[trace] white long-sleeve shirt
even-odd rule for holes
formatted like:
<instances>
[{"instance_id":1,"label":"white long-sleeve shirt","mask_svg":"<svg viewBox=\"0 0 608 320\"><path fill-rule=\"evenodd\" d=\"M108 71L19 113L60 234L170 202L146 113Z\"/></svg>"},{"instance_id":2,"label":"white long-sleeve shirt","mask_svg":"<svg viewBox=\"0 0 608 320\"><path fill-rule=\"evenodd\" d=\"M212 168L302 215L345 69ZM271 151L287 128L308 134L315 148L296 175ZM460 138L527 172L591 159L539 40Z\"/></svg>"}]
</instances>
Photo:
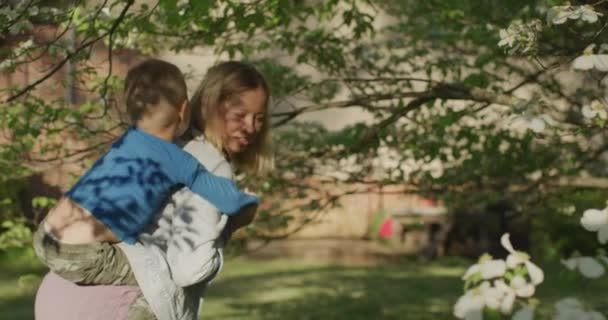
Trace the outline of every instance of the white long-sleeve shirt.
<instances>
[{"instance_id":1,"label":"white long-sleeve shirt","mask_svg":"<svg viewBox=\"0 0 608 320\"><path fill-rule=\"evenodd\" d=\"M223 263L222 249L225 244L225 238L222 234L229 217L223 214L201 197L184 188L176 192L156 219L156 223L152 225L140 237L135 245L120 244L128 259L142 292L158 319L176 320L197 319L200 302L207 284L219 271ZM214 174L232 179L233 173L231 166L217 149L201 136L187 143L184 148Z\"/></svg>"}]
</instances>

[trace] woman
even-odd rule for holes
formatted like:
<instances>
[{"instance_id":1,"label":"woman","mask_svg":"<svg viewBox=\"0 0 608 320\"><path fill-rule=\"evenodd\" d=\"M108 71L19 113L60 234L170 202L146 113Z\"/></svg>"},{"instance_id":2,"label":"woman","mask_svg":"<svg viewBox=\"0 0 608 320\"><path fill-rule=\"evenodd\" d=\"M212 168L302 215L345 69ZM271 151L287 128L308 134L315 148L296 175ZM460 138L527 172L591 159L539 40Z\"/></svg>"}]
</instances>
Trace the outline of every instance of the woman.
<instances>
[{"instance_id":1,"label":"woman","mask_svg":"<svg viewBox=\"0 0 608 320\"><path fill-rule=\"evenodd\" d=\"M160 319L197 319L199 304L207 285L220 270L223 262L222 249L233 231L249 223L253 217L254 211L229 219L204 200L185 188L174 194L148 232L140 237L140 242L135 245L121 244L140 288L121 286L103 286L79 287L52 274L47 275L39 289L36 300L36 319L42 319ZM193 125L184 149L194 155L204 166L217 175L233 178L232 168L253 174L260 174L271 168L272 162L269 154L267 105L269 97L269 90L263 78L253 67L237 62L225 62L210 69L191 100Z\"/></svg>"}]
</instances>

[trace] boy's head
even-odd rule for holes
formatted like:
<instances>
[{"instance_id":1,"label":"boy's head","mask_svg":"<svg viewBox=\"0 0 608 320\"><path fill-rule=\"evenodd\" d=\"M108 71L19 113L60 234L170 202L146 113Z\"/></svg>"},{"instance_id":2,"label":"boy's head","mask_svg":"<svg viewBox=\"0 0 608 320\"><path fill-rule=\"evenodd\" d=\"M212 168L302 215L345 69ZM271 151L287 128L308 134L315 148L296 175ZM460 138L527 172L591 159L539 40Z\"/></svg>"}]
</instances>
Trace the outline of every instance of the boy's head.
<instances>
[{"instance_id":1,"label":"boy's head","mask_svg":"<svg viewBox=\"0 0 608 320\"><path fill-rule=\"evenodd\" d=\"M180 122L183 127L187 126L190 118L190 114L187 104L187 89L184 77L180 70L173 64L158 59L149 59L140 63L128 71L125 81L124 96L126 103L126 109L133 124L137 125L145 120L147 126L152 126L162 129Z\"/></svg>"}]
</instances>

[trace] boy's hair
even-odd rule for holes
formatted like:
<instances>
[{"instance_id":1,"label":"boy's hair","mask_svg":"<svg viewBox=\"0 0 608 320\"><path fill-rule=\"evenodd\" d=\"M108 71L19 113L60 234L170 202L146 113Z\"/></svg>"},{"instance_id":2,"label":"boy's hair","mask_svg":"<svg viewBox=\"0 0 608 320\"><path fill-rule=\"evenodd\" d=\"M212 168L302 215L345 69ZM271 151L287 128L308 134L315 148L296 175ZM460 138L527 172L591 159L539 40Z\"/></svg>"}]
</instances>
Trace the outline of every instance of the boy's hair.
<instances>
[{"instance_id":1,"label":"boy's hair","mask_svg":"<svg viewBox=\"0 0 608 320\"><path fill-rule=\"evenodd\" d=\"M142 119L143 116L148 113L167 111L162 109L162 105L169 104L172 108L177 108L187 100L187 89L184 77L181 71L174 65L168 62L156 59L147 59L129 70L125 79L124 94L127 112L133 124ZM172 112L168 112L166 120L162 125L174 123L177 119L177 115Z\"/></svg>"},{"instance_id":2,"label":"boy's hair","mask_svg":"<svg viewBox=\"0 0 608 320\"><path fill-rule=\"evenodd\" d=\"M193 125L202 132L209 141L219 150L223 150L223 143L220 134L223 129L221 123L224 103L237 95L249 90L262 89L265 95L266 112L268 112L269 88L263 76L252 66L242 62L234 61L227 61L211 67L208 71L200 85L190 100L190 107L192 111ZM271 170L274 164L271 153L270 134L269 136L270 124L268 120L270 117L266 116L262 127L255 142L243 152L232 156L231 162L237 169L255 174L260 174Z\"/></svg>"}]
</instances>

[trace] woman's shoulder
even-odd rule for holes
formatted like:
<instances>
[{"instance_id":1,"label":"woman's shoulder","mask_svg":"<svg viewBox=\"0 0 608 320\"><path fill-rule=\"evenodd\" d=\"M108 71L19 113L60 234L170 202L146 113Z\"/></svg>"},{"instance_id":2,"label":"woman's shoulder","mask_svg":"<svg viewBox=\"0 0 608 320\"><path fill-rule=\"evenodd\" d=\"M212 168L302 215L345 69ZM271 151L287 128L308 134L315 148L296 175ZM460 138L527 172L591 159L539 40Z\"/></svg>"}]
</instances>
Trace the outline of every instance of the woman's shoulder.
<instances>
[{"instance_id":1,"label":"woman's shoulder","mask_svg":"<svg viewBox=\"0 0 608 320\"><path fill-rule=\"evenodd\" d=\"M183 150L189 153L193 156L204 166L210 171L217 175L232 178L233 174L232 167L225 157L217 148L201 135L187 142L183 146Z\"/></svg>"}]
</instances>

